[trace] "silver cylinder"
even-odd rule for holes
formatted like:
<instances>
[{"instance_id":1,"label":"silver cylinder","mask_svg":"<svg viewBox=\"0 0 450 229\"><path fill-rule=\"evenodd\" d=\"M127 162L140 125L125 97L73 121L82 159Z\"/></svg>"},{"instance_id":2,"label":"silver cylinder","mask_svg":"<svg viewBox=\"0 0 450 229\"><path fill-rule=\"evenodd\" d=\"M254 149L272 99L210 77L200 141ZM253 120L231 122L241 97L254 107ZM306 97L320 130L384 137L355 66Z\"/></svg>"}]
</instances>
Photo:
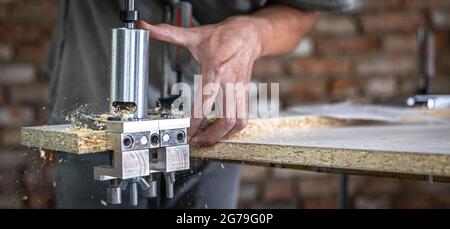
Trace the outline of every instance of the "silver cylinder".
<instances>
[{"instance_id":1,"label":"silver cylinder","mask_svg":"<svg viewBox=\"0 0 450 229\"><path fill-rule=\"evenodd\" d=\"M125 118L142 119L147 117L147 93L148 83L149 61L149 31L141 29L117 28L112 29L111 64L110 100L110 113L119 115Z\"/></svg>"},{"instance_id":2,"label":"silver cylinder","mask_svg":"<svg viewBox=\"0 0 450 229\"><path fill-rule=\"evenodd\" d=\"M137 206L138 204L138 194L137 183L135 182L131 182L130 185L130 204L133 206Z\"/></svg>"}]
</instances>

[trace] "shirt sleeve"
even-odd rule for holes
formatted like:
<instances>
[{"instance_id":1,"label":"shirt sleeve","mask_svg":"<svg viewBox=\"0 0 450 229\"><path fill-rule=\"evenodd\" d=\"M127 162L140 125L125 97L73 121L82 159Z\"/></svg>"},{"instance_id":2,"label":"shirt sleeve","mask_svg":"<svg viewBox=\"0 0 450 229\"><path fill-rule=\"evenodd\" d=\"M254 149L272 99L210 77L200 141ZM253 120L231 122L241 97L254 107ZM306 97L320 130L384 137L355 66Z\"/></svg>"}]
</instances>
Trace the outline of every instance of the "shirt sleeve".
<instances>
[{"instance_id":1,"label":"shirt sleeve","mask_svg":"<svg viewBox=\"0 0 450 229\"><path fill-rule=\"evenodd\" d=\"M310 11L332 11L334 12L347 11L352 9L355 8L358 0L281 0L281 1L294 7L301 8L299 9Z\"/></svg>"}]
</instances>

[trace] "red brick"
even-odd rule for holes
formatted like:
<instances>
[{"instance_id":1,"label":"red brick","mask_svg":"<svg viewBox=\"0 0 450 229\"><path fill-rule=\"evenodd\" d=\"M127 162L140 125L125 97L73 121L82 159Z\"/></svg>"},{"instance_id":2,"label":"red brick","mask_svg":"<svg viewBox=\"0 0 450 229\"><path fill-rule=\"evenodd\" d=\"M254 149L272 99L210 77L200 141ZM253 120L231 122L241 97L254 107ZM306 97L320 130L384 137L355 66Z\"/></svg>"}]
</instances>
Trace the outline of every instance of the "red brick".
<instances>
[{"instance_id":1,"label":"red brick","mask_svg":"<svg viewBox=\"0 0 450 229\"><path fill-rule=\"evenodd\" d=\"M297 179L301 180L314 179L324 179L332 177L332 175L331 174L315 172L302 170L285 168L273 168L272 170L274 179Z\"/></svg>"},{"instance_id":2,"label":"red brick","mask_svg":"<svg viewBox=\"0 0 450 229\"><path fill-rule=\"evenodd\" d=\"M7 16L8 12L8 7L7 9L6 4L4 4L0 6L0 22L4 20ZM2 4L1 1L2 0L0 0L0 4Z\"/></svg>"},{"instance_id":3,"label":"red brick","mask_svg":"<svg viewBox=\"0 0 450 229\"><path fill-rule=\"evenodd\" d=\"M27 25L21 24L15 24L11 23L7 24L0 25L0 42L5 43L17 44L20 43L35 43L41 40L46 36L43 30L37 26L31 24Z\"/></svg>"},{"instance_id":4,"label":"red brick","mask_svg":"<svg viewBox=\"0 0 450 229\"><path fill-rule=\"evenodd\" d=\"M333 97L333 98L342 99L347 99L354 98L360 95L360 90L361 84L360 80L356 79L352 79L345 78L341 79L336 79L331 82L331 85L330 92Z\"/></svg>"},{"instance_id":5,"label":"red brick","mask_svg":"<svg viewBox=\"0 0 450 229\"><path fill-rule=\"evenodd\" d=\"M444 195L450 197L450 184L446 183L441 183L435 182L431 183L426 181L408 180L402 180L400 183L405 190L408 190L408 194L414 196L414 195L431 196L435 196L441 194L446 194Z\"/></svg>"},{"instance_id":6,"label":"red brick","mask_svg":"<svg viewBox=\"0 0 450 229\"><path fill-rule=\"evenodd\" d=\"M9 128L1 130L0 134L1 144L6 145L16 145L20 143L20 128Z\"/></svg>"},{"instance_id":7,"label":"red brick","mask_svg":"<svg viewBox=\"0 0 450 229\"><path fill-rule=\"evenodd\" d=\"M415 57L410 55L394 56L376 55L378 56L369 56L358 59L356 63L356 71L358 74L363 76L368 75L398 74L411 74L415 72L417 65L416 66L417 60Z\"/></svg>"},{"instance_id":8,"label":"red brick","mask_svg":"<svg viewBox=\"0 0 450 229\"><path fill-rule=\"evenodd\" d=\"M391 178L370 178L372 179L367 179L365 185L363 186L361 191L365 194L372 195L389 194L393 194L397 193L401 191L400 181L399 179Z\"/></svg>"},{"instance_id":9,"label":"red brick","mask_svg":"<svg viewBox=\"0 0 450 229\"><path fill-rule=\"evenodd\" d=\"M244 184L246 185L241 185L239 195L239 201L242 202L251 202L256 201L259 195L259 188L257 184Z\"/></svg>"},{"instance_id":10,"label":"red brick","mask_svg":"<svg viewBox=\"0 0 450 229\"><path fill-rule=\"evenodd\" d=\"M350 197L355 195L361 192L362 188L363 190L367 179L373 179L372 177L362 176L348 176L348 187L347 185L348 194Z\"/></svg>"},{"instance_id":11,"label":"red brick","mask_svg":"<svg viewBox=\"0 0 450 229\"><path fill-rule=\"evenodd\" d=\"M31 107L9 106L2 106L4 107L0 107L0 126L12 127L16 127L26 125L28 125L32 123L34 118L34 111Z\"/></svg>"},{"instance_id":12,"label":"red brick","mask_svg":"<svg viewBox=\"0 0 450 229\"><path fill-rule=\"evenodd\" d=\"M309 199L310 198L303 200L302 204L303 208L310 209L334 209L337 207L336 204L336 199L330 198L317 198Z\"/></svg>"},{"instance_id":13,"label":"red brick","mask_svg":"<svg viewBox=\"0 0 450 229\"><path fill-rule=\"evenodd\" d=\"M354 203L354 207L360 209L380 209L392 208L393 206L393 202L391 198L383 196L377 197L373 197L359 196L355 198Z\"/></svg>"},{"instance_id":14,"label":"red brick","mask_svg":"<svg viewBox=\"0 0 450 229\"><path fill-rule=\"evenodd\" d=\"M289 179L294 179L300 177L302 174L303 176L303 171L294 169L278 168L273 168L272 171L274 178Z\"/></svg>"},{"instance_id":15,"label":"red brick","mask_svg":"<svg viewBox=\"0 0 450 229\"><path fill-rule=\"evenodd\" d=\"M424 17L417 12L399 11L397 12L382 13L374 14L364 15L360 17L363 25L364 30L371 33L374 32L388 32L411 31L415 31L417 27L424 24Z\"/></svg>"},{"instance_id":16,"label":"red brick","mask_svg":"<svg viewBox=\"0 0 450 229\"><path fill-rule=\"evenodd\" d=\"M6 93L4 88L0 87L0 104L2 104L6 103Z\"/></svg>"},{"instance_id":17,"label":"red brick","mask_svg":"<svg viewBox=\"0 0 450 229\"><path fill-rule=\"evenodd\" d=\"M316 40L316 49L317 53L322 54L330 54L330 53L339 55L352 54L356 54L367 53L375 50L379 46L375 38L369 37L355 37L337 38L333 38L321 38Z\"/></svg>"},{"instance_id":18,"label":"red brick","mask_svg":"<svg viewBox=\"0 0 450 229\"><path fill-rule=\"evenodd\" d=\"M26 165L27 161L26 162L27 157L23 155L25 154L23 150L13 150L11 146L7 148L3 148L1 151L0 156L0 170L4 171L4 170L8 171L8 176L1 176L1 177L0 181L6 183L10 183L14 182L17 178L18 173L13 173L12 171L14 170L15 166L22 166ZM0 187L3 188L3 185Z\"/></svg>"},{"instance_id":19,"label":"red brick","mask_svg":"<svg viewBox=\"0 0 450 229\"><path fill-rule=\"evenodd\" d=\"M0 44L0 61L4 61L5 62L10 61L12 60L14 56L14 52L13 47L8 45L4 45Z\"/></svg>"},{"instance_id":20,"label":"red brick","mask_svg":"<svg viewBox=\"0 0 450 229\"><path fill-rule=\"evenodd\" d=\"M440 94L448 94L450 89L450 76L448 75L445 77L439 77L433 78L432 83L432 89L433 93Z\"/></svg>"},{"instance_id":21,"label":"red brick","mask_svg":"<svg viewBox=\"0 0 450 229\"><path fill-rule=\"evenodd\" d=\"M443 11L445 10L436 10L438 11L433 11L431 14L431 20L433 24L434 28L443 30L447 30L450 29L450 12L449 10Z\"/></svg>"},{"instance_id":22,"label":"red brick","mask_svg":"<svg viewBox=\"0 0 450 229\"><path fill-rule=\"evenodd\" d=\"M43 44L31 45L27 45L17 46L16 51L17 49L16 54L15 61L20 62L29 62L34 63L38 65L41 65L45 59L47 55L49 44L47 43L41 43Z\"/></svg>"},{"instance_id":23,"label":"red brick","mask_svg":"<svg viewBox=\"0 0 450 229\"><path fill-rule=\"evenodd\" d=\"M400 1L403 7L415 8L424 9L436 9L450 7L450 1L446 0L403 0L401 1Z\"/></svg>"},{"instance_id":24,"label":"red brick","mask_svg":"<svg viewBox=\"0 0 450 229\"><path fill-rule=\"evenodd\" d=\"M54 0L37 1L36 0L32 1L23 1L13 4L11 8L8 13L8 17L14 17L14 21L27 22L32 22L36 24L43 24L51 22L56 18L58 11L58 2Z\"/></svg>"},{"instance_id":25,"label":"red brick","mask_svg":"<svg viewBox=\"0 0 450 229\"><path fill-rule=\"evenodd\" d=\"M448 50L450 49L450 35L445 31L435 31L435 41L436 49L441 51L439 53L441 54L443 50L446 50L448 54Z\"/></svg>"},{"instance_id":26,"label":"red brick","mask_svg":"<svg viewBox=\"0 0 450 229\"><path fill-rule=\"evenodd\" d=\"M299 171L300 175L300 179L302 180L313 179L311 180L318 179L326 179L334 177L335 176L329 173L325 173L309 171Z\"/></svg>"},{"instance_id":27,"label":"red brick","mask_svg":"<svg viewBox=\"0 0 450 229\"><path fill-rule=\"evenodd\" d=\"M333 76L341 74L345 74L349 73L350 69L350 63L348 60L340 58L297 58L292 60L289 64L290 68L289 69L291 74L298 77L311 76L333 75Z\"/></svg>"},{"instance_id":28,"label":"red brick","mask_svg":"<svg viewBox=\"0 0 450 229\"><path fill-rule=\"evenodd\" d=\"M289 200L284 200L282 201L278 201L272 202L274 201L268 202L254 202L250 204L243 205L242 208L251 209L293 209L297 208L297 206L296 202Z\"/></svg>"},{"instance_id":29,"label":"red brick","mask_svg":"<svg viewBox=\"0 0 450 229\"><path fill-rule=\"evenodd\" d=\"M263 58L265 59L261 59L256 62L253 69L253 73L255 77L268 75L273 76L277 77L275 78L280 78L284 73L283 60L278 58Z\"/></svg>"},{"instance_id":30,"label":"red brick","mask_svg":"<svg viewBox=\"0 0 450 229\"><path fill-rule=\"evenodd\" d=\"M368 0L357 0L360 6L357 11L361 12L362 11L375 11L398 10L403 10L420 9L418 10L424 9L443 8L450 7L450 2L447 0L384 0L380 1Z\"/></svg>"},{"instance_id":31,"label":"red brick","mask_svg":"<svg viewBox=\"0 0 450 229\"><path fill-rule=\"evenodd\" d=\"M380 1L368 0L358 0L358 8L356 9L359 13L359 11L382 10L395 9L399 7L400 5L400 1L398 0L384 0ZM423 0L419 0L421 1Z\"/></svg>"},{"instance_id":32,"label":"red brick","mask_svg":"<svg viewBox=\"0 0 450 229\"><path fill-rule=\"evenodd\" d=\"M254 182L260 180L267 179L267 172L268 168L263 166L256 166L246 165L242 168L241 175L241 180L245 182Z\"/></svg>"},{"instance_id":33,"label":"red brick","mask_svg":"<svg viewBox=\"0 0 450 229\"><path fill-rule=\"evenodd\" d=\"M398 52L416 53L417 51L417 38L415 33L409 33L411 34L397 35L388 35L383 38L383 51L389 53L400 53Z\"/></svg>"},{"instance_id":34,"label":"red brick","mask_svg":"<svg viewBox=\"0 0 450 229\"><path fill-rule=\"evenodd\" d=\"M381 78L372 78L365 81L364 92L365 96L369 98L386 98L391 97L397 94L398 92L396 81L394 77L385 77Z\"/></svg>"},{"instance_id":35,"label":"red brick","mask_svg":"<svg viewBox=\"0 0 450 229\"><path fill-rule=\"evenodd\" d=\"M418 88L418 83L417 76L415 75L411 75L403 77L400 80L399 87L400 85L400 91L402 95L406 95L408 96L416 93Z\"/></svg>"},{"instance_id":36,"label":"red brick","mask_svg":"<svg viewBox=\"0 0 450 229\"><path fill-rule=\"evenodd\" d=\"M409 196L403 197L405 196L400 196L396 198L395 198L393 202L394 202L395 208L406 209L423 209L440 208L436 206L438 205L434 205L431 199L431 198L423 196ZM448 205L441 207L444 208L448 208L449 205Z\"/></svg>"},{"instance_id":37,"label":"red brick","mask_svg":"<svg viewBox=\"0 0 450 229\"><path fill-rule=\"evenodd\" d=\"M299 182L298 186L299 194L302 199L309 198L332 198L336 195L336 191L337 187L336 180L335 178L329 178L329 179L307 180L303 180Z\"/></svg>"},{"instance_id":38,"label":"red brick","mask_svg":"<svg viewBox=\"0 0 450 229\"><path fill-rule=\"evenodd\" d=\"M441 51L436 57L435 68L436 66L436 75L439 76L439 75L444 76L448 76L450 72L450 52L443 52Z\"/></svg>"},{"instance_id":39,"label":"red brick","mask_svg":"<svg viewBox=\"0 0 450 229\"><path fill-rule=\"evenodd\" d=\"M357 31L357 27L356 22L353 17L340 15L339 16L333 15L324 16L320 17L315 25L314 29L313 27L314 34L321 35L342 35L347 36L355 34Z\"/></svg>"},{"instance_id":40,"label":"red brick","mask_svg":"<svg viewBox=\"0 0 450 229\"><path fill-rule=\"evenodd\" d=\"M327 92L326 87L326 82L323 80L313 80L309 81L285 82L281 85L285 88L280 90L280 97L282 101L283 105L288 106L300 104L305 103L311 103L320 102L324 101L324 96L325 98Z\"/></svg>"},{"instance_id":41,"label":"red brick","mask_svg":"<svg viewBox=\"0 0 450 229\"><path fill-rule=\"evenodd\" d=\"M0 208L13 209L19 208L23 208L25 207L23 204L22 200L15 195L18 195L14 193L12 197L8 195L4 195L0 196Z\"/></svg>"},{"instance_id":42,"label":"red brick","mask_svg":"<svg viewBox=\"0 0 450 229\"><path fill-rule=\"evenodd\" d=\"M388 35L383 38L383 51L387 53L397 53L401 52L408 53L416 53L417 51L417 39L416 34L410 33L412 34L398 35Z\"/></svg>"},{"instance_id":43,"label":"red brick","mask_svg":"<svg viewBox=\"0 0 450 229\"><path fill-rule=\"evenodd\" d=\"M33 65L27 64L0 64L0 85L6 85L24 83L30 83L34 81L35 79L35 68Z\"/></svg>"},{"instance_id":44,"label":"red brick","mask_svg":"<svg viewBox=\"0 0 450 229\"><path fill-rule=\"evenodd\" d=\"M10 88L10 102L14 104L21 104L25 103L30 104L44 104L47 102L48 98L48 86L47 84L39 83L34 83L36 84L26 85L14 86Z\"/></svg>"},{"instance_id":45,"label":"red brick","mask_svg":"<svg viewBox=\"0 0 450 229\"><path fill-rule=\"evenodd\" d=\"M291 182L292 181L271 181L265 183L263 198L265 201L286 200L292 199L294 196L294 192L293 188L294 188Z\"/></svg>"}]
</instances>

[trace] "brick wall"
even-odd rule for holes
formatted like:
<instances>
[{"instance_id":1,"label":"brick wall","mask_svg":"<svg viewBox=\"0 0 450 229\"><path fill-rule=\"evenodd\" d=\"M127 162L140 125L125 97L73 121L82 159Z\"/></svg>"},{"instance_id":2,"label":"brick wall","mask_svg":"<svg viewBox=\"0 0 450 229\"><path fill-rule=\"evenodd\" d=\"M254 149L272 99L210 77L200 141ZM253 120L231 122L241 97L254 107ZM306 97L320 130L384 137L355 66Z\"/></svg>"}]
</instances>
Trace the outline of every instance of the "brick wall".
<instances>
[{"instance_id":1,"label":"brick wall","mask_svg":"<svg viewBox=\"0 0 450 229\"><path fill-rule=\"evenodd\" d=\"M323 102L333 102L346 100L367 101L387 101L414 94L417 88L417 55L416 30L418 26L426 26L436 32L436 75L433 81L433 89L435 93L450 93L450 1L442 0L362 0L360 8L352 12L343 14L323 14L311 32L292 55L280 58L266 58L255 65L254 78L260 81L280 82L280 93L283 106L289 106ZM286 208L336 208L337 175L322 174L285 169L276 169L250 166L246 166L242 174L240 206L251 208L277 207ZM384 178L349 176L349 206L357 208L417 208L450 207L450 185Z\"/></svg>"},{"instance_id":2,"label":"brick wall","mask_svg":"<svg viewBox=\"0 0 450 229\"><path fill-rule=\"evenodd\" d=\"M324 14L317 23L313 31L302 43L293 55L282 58L270 58L260 61L255 67L255 76L256 80L280 82L282 102L285 106L319 102L332 102L344 100L361 100L365 101L384 100L394 97L410 95L417 89L417 59L416 30L418 26L426 26L436 32L437 54L437 70L433 85L434 93L444 93L450 90L449 34L450 26L450 1L428 0L385 0L379 1L363 0L359 9L353 12L344 14Z\"/></svg>"},{"instance_id":3,"label":"brick wall","mask_svg":"<svg viewBox=\"0 0 450 229\"><path fill-rule=\"evenodd\" d=\"M267 82L280 82L282 103L286 106L309 103L341 101L350 99L367 101L392 98L413 93L416 86L416 54L415 31L418 25L425 25L436 31L438 49L437 62L437 74L433 85L435 92L450 92L450 40L450 0L362 0L362 7L356 11L345 14L324 14L317 23L313 32L308 35L293 54L283 57L260 60L254 70L254 79ZM0 0L0 207L53 207L53 175L52 164L42 159L40 152L18 146L20 126L46 123L47 83L42 73L42 66L54 27L58 0ZM298 208L336 208L336 175L252 166L245 166L242 176L240 200L240 207L258 208L271 207ZM393 179L351 176L349 182L350 203L354 207L377 207L381 208L398 207L450 207L450 185Z\"/></svg>"},{"instance_id":4,"label":"brick wall","mask_svg":"<svg viewBox=\"0 0 450 229\"><path fill-rule=\"evenodd\" d=\"M20 136L19 126L44 124L46 119L45 107L48 95L47 83L42 73L42 64L45 58L54 27L57 13L57 0L0 0L0 208L39 207L48 207L53 205L52 170L48 163L41 159L39 152L19 146Z\"/></svg>"},{"instance_id":5,"label":"brick wall","mask_svg":"<svg viewBox=\"0 0 450 229\"><path fill-rule=\"evenodd\" d=\"M239 206L243 208L337 208L337 175L311 172L280 168L270 168L258 166L245 166L242 172L241 179L241 188L239 202ZM347 186L348 194L348 207L353 208L450 208L450 185L446 183L438 183L410 180L403 180L391 178L382 178L359 176L348 176L348 182Z\"/></svg>"}]
</instances>

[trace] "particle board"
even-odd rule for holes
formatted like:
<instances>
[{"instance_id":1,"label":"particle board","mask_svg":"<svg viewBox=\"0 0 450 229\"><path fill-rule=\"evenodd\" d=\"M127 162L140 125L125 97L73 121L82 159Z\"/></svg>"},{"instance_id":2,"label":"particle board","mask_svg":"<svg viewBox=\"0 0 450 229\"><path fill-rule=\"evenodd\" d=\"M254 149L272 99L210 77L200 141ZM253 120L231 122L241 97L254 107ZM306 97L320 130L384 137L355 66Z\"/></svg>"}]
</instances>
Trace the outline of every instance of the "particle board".
<instances>
[{"instance_id":1,"label":"particle board","mask_svg":"<svg viewBox=\"0 0 450 229\"><path fill-rule=\"evenodd\" d=\"M425 123L417 124L397 124L358 120L342 120L312 116L297 116L292 117L264 120L250 120L247 128L231 138L210 146L191 145L191 157L213 160L229 161L270 166L304 169L323 172L342 173L409 178L429 179L439 181L450 181L450 124L446 123L434 124ZM27 146L59 151L71 152L80 154L97 152L106 150L106 133L102 131L97 131L82 129L74 129L67 125L27 127L22 128L22 144Z\"/></svg>"},{"instance_id":2,"label":"particle board","mask_svg":"<svg viewBox=\"0 0 450 229\"><path fill-rule=\"evenodd\" d=\"M243 139L230 139L216 145L205 147L197 147L192 150L192 156L203 158L236 161L274 166L296 168L357 174L387 176L408 176L423 179L435 178L439 180L450 177L450 124L433 124L425 125L421 124L395 125L390 124L381 126L367 126L345 127L314 129L309 130L279 131L273 133L269 136L254 136Z\"/></svg>"},{"instance_id":3,"label":"particle board","mask_svg":"<svg viewBox=\"0 0 450 229\"><path fill-rule=\"evenodd\" d=\"M56 125L29 127L23 127L21 130L21 144L26 146L58 151L80 154L101 152L106 150L106 132L82 128L74 128L67 124ZM343 120L314 116L300 116L296 117L292 117L272 119L258 119L250 120L248 126L242 131L235 136L235 138L245 138L263 132L269 134L277 129L284 129L299 128L304 129L326 127L354 125L358 125L362 123L368 124L374 122L370 122L359 120Z\"/></svg>"}]
</instances>

